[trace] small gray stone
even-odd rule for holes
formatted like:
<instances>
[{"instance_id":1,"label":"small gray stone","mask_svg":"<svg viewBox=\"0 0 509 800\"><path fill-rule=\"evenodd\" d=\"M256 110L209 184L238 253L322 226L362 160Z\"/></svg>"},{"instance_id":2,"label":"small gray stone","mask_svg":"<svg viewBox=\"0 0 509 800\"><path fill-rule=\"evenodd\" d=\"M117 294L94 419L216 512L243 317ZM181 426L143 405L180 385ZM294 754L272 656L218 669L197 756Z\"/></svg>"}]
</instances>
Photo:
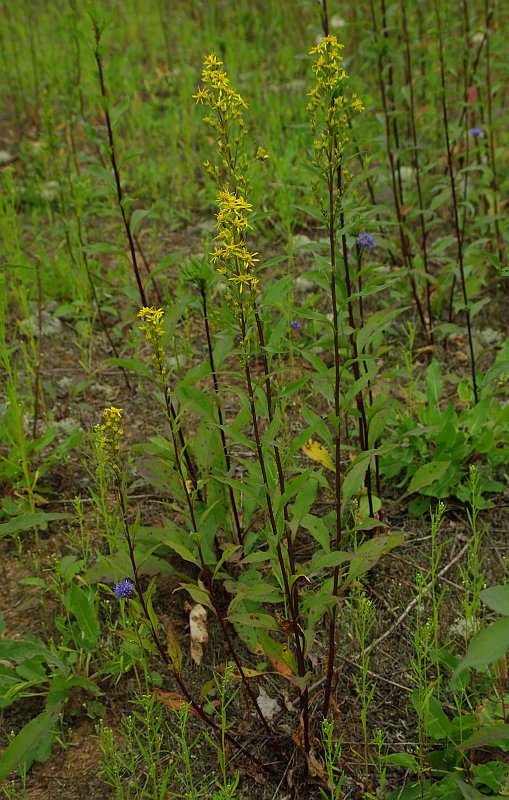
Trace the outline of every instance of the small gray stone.
<instances>
[{"instance_id":1,"label":"small gray stone","mask_svg":"<svg viewBox=\"0 0 509 800\"><path fill-rule=\"evenodd\" d=\"M52 337L60 334L63 327L60 319L53 316L46 311L42 311L41 316L41 326L39 332L39 319L37 313L31 314L29 318L22 320L19 324L23 331L33 337L38 339L40 331L42 337Z\"/></svg>"}]
</instances>

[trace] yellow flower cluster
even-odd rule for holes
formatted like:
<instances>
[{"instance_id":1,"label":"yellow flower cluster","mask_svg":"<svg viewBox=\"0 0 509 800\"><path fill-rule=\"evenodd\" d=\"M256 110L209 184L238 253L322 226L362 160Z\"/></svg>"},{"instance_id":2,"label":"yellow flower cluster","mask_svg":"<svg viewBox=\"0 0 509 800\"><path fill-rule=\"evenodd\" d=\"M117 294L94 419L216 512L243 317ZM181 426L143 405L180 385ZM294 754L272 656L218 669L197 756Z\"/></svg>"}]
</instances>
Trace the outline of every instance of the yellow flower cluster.
<instances>
[{"instance_id":1,"label":"yellow flower cluster","mask_svg":"<svg viewBox=\"0 0 509 800\"><path fill-rule=\"evenodd\" d=\"M104 422L100 427L101 433L101 437L100 441L103 448L108 459L116 470L119 470L118 459L120 448L120 438L124 435L124 431L120 426L122 409L111 406L103 410Z\"/></svg>"},{"instance_id":2,"label":"yellow flower cluster","mask_svg":"<svg viewBox=\"0 0 509 800\"><path fill-rule=\"evenodd\" d=\"M203 85L193 97L197 103L201 103L211 112L203 119L214 131L220 154L220 164L212 164L208 161L204 161L204 167L218 184L221 184L221 173L225 172L234 186L245 188L245 173L248 166L246 155L240 155L240 145L246 133L242 111L248 107L241 95L231 87L228 76L222 67L223 63L214 52L205 58L201 77Z\"/></svg>"},{"instance_id":3,"label":"yellow flower cluster","mask_svg":"<svg viewBox=\"0 0 509 800\"><path fill-rule=\"evenodd\" d=\"M163 329L162 325L164 318L164 310L153 307L144 307L139 311L138 316L143 322L140 326L140 330L144 333L147 340L151 343L153 350L152 358L157 367L162 379L166 378L166 368L164 362L164 352L161 343L163 335Z\"/></svg>"},{"instance_id":4,"label":"yellow flower cluster","mask_svg":"<svg viewBox=\"0 0 509 800\"><path fill-rule=\"evenodd\" d=\"M228 119L241 119L243 107L247 109L247 105L239 93L231 88L227 74L222 68L223 62L217 58L216 53L212 53L205 58L202 73L202 81L204 85L193 97L196 101L200 102L213 111L219 112Z\"/></svg>"},{"instance_id":5,"label":"yellow flower cluster","mask_svg":"<svg viewBox=\"0 0 509 800\"><path fill-rule=\"evenodd\" d=\"M245 199L228 190L222 190L217 198L219 207L216 219L216 226L219 232L215 239L218 245L211 255L212 262L219 265L216 270L226 277L234 292L227 295L227 300L232 303L234 309L238 307L245 286L254 297L258 293L257 286L259 280L252 271L258 259L258 253L249 251L245 245L244 232L251 228L247 218L252 206Z\"/></svg>"},{"instance_id":6,"label":"yellow flower cluster","mask_svg":"<svg viewBox=\"0 0 509 800\"><path fill-rule=\"evenodd\" d=\"M310 100L307 107L311 118L311 125L315 135L314 147L318 162L322 164L335 158L348 140L349 119L353 112L359 112L365 110L362 102L355 93L347 94L348 76L342 65L342 55L343 45L339 43L336 36L330 35L323 38L321 42L310 51L310 55L316 55L313 68L316 78L315 85L308 94Z\"/></svg>"}]
</instances>

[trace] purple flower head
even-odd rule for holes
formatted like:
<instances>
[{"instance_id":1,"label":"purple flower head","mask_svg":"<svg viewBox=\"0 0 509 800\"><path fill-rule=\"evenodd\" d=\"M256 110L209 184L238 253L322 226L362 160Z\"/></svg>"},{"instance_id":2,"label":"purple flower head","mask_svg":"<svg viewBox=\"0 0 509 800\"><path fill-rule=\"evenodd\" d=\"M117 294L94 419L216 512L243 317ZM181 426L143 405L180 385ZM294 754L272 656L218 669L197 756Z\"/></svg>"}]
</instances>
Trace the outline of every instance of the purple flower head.
<instances>
[{"instance_id":1,"label":"purple flower head","mask_svg":"<svg viewBox=\"0 0 509 800\"><path fill-rule=\"evenodd\" d=\"M361 232L358 236L356 241L359 248L368 250L373 251L375 247L376 243L376 239L374 235L368 232Z\"/></svg>"},{"instance_id":2,"label":"purple flower head","mask_svg":"<svg viewBox=\"0 0 509 800\"><path fill-rule=\"evenodd\" d=\"M132 597L135 593L135 587L133 583L130 579L127 578L115 584L113 591L118 599L127 599Z\"/></svg>"},{"instance_id":3,"label":"purple flower head","mask_svg":"<svg viewBox=\"0 0 509 800\"><path fill-rule=\"evenodd\" d=\"M302 330L302 323L300 320L296 319L292 319L291 321L290 319L290 325L291 329L295 331L299 331Z\"/></svg>"},{"instance_id":4,"label":"purple flower head","mask_svg":"<svg viewBox=\"0 0 509 800\"><path fill-rule=\"evenodd\" d=\"M472 128L471 127L470 134L475 138L479 137L483 135L483 129L477 126Z\"/></svg>"}]
</instances>

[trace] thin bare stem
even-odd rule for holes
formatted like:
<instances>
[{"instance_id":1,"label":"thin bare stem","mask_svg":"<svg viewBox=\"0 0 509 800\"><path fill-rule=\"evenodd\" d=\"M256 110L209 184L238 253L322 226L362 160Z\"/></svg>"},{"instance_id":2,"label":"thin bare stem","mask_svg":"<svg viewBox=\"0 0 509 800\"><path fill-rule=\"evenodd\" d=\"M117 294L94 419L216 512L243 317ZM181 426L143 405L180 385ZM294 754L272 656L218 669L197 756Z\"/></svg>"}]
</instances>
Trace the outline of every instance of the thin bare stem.
<instances>
[{"instance_id":1,"label":"thin bare stem","mask_svg":"<svg viewBox=\"0 0 509 800\"><path fill-rule=\"evenodd\" d=\"M496 238L498 258L501 264L503 259L502 242L499 220L499 184L497 171L494 130L493 115L492 78L491 71L491 50L490 45L492 17L494 12L494 8L490 8L489 0L484 0L484 14L486 45L486 57L485 61L486 71L486 93L487 97L486 102L488 121L488 135L490 164L492 175L493 207L494 215L494 225Z\"/></svg>"},{"instance_id":2,"label":"thin bare stem","mask_svg":"<svg viewBox=\"0 0 509 800\"><path fill-rule=\"evenodd\" d=\"M333 144L329 153L329 161L330 165L327 177L329 201L328 222L329 249L331 265L330 282L333 322L334 372L335 376L334 393L334 414L335 489L336 523L336 536L335 547L336 551L341 549L342 535L341 500L342 495L341 472L341 435L340 416L341 412L340 393L340 386L341 366L339 344L339 318L336 283L337 284L335 242L335 220ZM329 710L334 670L335 652L335 639L336 605L334 604L329 615L328 653L323 708L323 717L326 718ZM339 566L335 566L333 576L333 597L337 596L339 581Z\"/></svg>"},{"instance_id":3,"label":"thin bare stem","mask_svg":"<svg viewBox=\"0 0 509 800\"><path fill-rule=\"evenodd\" d=\"M424 332L428 336L428 329L424 315L421 302L418 295L413 269L412 259L408 247L408 242L404 227L404 220L401 209L401 183L398 178L392 145L391 118L391 111L384 78L384 66L381 52L378 61L379 84L385 123L386 147L391 177L391 185L394 205L398 226L402 259L409 276L414 303ZM370 6L373 30L377 41L379 38L379 29L374 4L374 0L370 0ZM384 27L384 40L388 34Z\"/></svg>"},{"instance_id":4,"label":"thin bare stem","mask_svg":"<svg viewBox=\"0 0 509 800\"><path fill-rule=\"evenodd\" d=\"M141 245L138 237L135 233L134 237L134 241L137 249L140 254L147 274L153 286L157 301L158 301L159 305L163 305L163 300L157 283L151 271L149 262Z\"/></svg>"},{"instance_id":5,"label":"thin bare stem","mask_svg":"<svg viewBox=\"0 0 509 800\"><path fill-rule=\"evenodd\" d=\"M115 358L119 359L119 353L105 320L97 293L89 263L85 245L82 222L78 209L76 196L74 182L71 178L71 172L69 160L68 159L67 180L71 201L70 206L70 210L75 222L75 230L81 256L81 261L85 271L101 326L110 346ZM66 239L69 252L73 262L77 267L77 261L69 235L66 228ZM126 370L122 367L120 367L126 386L129 392L132 390Z\"/></svg>"},{"instance_id":6,"label":"thin bare stem","mask_svg":"<svg viewBox=\"0 0 509 800\"><path fill-rule=\"evenodd\" d=\"M433 332L433 321L431 305L431 295L430 272L428 258L427 238L428 236L425 218L425 212L420 173L420 165L415 106L413 69L406 11L406 0L401 0L401 6L402 24L405 43L405 51L407 78L409 89L409 96L410 126L413 146L412 156L419 206L419 218L421 234L421 248L426 279L426 288L425 286L429 340L432 345L434 339Z\"/></svg>"},{"instance_id":7,"label":"thin bare stem","mask_svg":"<svg viewBox=\"0 0 509 800\"><path fill-rule=\"evenodd\" d=\"M34 373L34 406L33 415L32 438L35 440L37 436L37 430L40 408L41 381L40 379L41 365L41 352L42 330L42 288L40 268L40 261L37 257L35 262L37 291L37 318L38 334L36 348L36 357Z\"/></svg>"},{"instance_id":8,"label":"thin bare stem","mask_svg":"<svg viewBox=\"0 0 509 800\"><path fill-rule=\"evenodd\" d=\"M446 143L448 168L452 193L454 225L457 249L457 255L466 320L467 331L469 344L472 381L475 403L479 402L476 378L474 353L470 313L463 259L463 245L459 220L458 203L457 197L452 153L449 130L449 124L446 94L444 46L439 1L435 0L435 11L437 26L441 83L441 95L443 120Z\"/></svg>"},{"instance_id":9,"label":"thin bare stem","mask_svg":"<svg viewBox=\"0 0 509 800\"><path fill-rule=\"evenodd\" d=\"M110 162L114 177L118 204L130 250L132 266L134 271L142 306L147 307L147 301L139 269L134 241L129 219L124 208L124 196L116 154L114 137L108 103L100 46L102 32L96 19L92 18L95 38L94 54L98 72L100 91L103 103L103 114L107 130Z\"/></svg>"}]
</instances>

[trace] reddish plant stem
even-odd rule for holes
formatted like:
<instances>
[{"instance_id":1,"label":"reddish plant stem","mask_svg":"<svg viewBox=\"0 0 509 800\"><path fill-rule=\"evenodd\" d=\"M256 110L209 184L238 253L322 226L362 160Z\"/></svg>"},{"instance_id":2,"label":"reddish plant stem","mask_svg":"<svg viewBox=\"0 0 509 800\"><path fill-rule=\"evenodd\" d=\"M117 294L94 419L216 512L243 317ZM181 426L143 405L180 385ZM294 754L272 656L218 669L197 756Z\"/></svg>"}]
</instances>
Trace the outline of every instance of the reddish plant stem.
<instances>
[{"instance_id":1,"label":"reddish plant stem","mask_svg":"<svg viewBox=\"0 0 509 800\"><path fill-rule=\"evenodd\" d=\"M180 674L174 667L162 643L158 633L152 621L144 595L135 554L134 543L130 531L124 490L120 476L116 474L116 482L117 499L121 512L125 539L127 543L136 592L145 616L145 621L148 626L155 645L163 661L173 675L186 700L203 721L209 725L215 730L219 729L199 704L194 701Z\"/></svg>"},{"instance_id":2,"label":"reddish plant stem","mask_svg":"<svg viewBox=\"0 0 509 800\"><path fill-rule=\"evenodd\" d=\"M116 475L116 482L117 497L122 517L125 538L127 543L136 592L144 613L146 623L149 628L152 639L164 663L173 676L185 699L201 720L215 731L220 736L221 730L205 711L201 705L194 700L181 674L173 665L171 660L162 643L157 630L154 625L144 596L135 555L134 544L130 531L124 492L120 476ZM263 768L262 763L253 755L244 749L230 733L226 731L225 736L228 742L239 750L246 752L249 758L261 768ZM243 675L241 665L239 671ZM268 727L266 721L264 726ZM268 733L272 734L269 728Z\"/></svg>"},{"instance_id":3,"label":"reddish plant stem","mask_svg":"<svg viewBox=\"0 0 509 800\"><path fill-rule=\"evenodd\" d=\"M468 90L470 85L469 62L469 51L470 29L468 10L468 0L463 1L464 36L465 42L463 60L464 64L463 75L463 107L459 123L459 128L464 120L464 134L466 146L466 154L465 163L460 163L461 166L468 166L470 158L469 133L469 105ZM463 183L463 217L461 227L461 240L463 245L465 239L467 218L466 205L468 185L468 177L469 173L465 169ZM454 310L454 299L457 280L456 274L454 274L450 290L448 318L449 322L452 322ZM451 149L454 150L454 144Z\"/></svg>"},{"instance_id":4,"label":"reddish plant stem","mask_svg":"<svg viewBox=\"0 0 509 800\"><path fill-rule=\"evenodd\" d=\"M329 24L327 4L327 0L321 0L321 18L323 31L325 36L329 36Z\"/></svg>"},{"instance_id":5,"label":"reddish plant stem","mask_svg":"<svg viewBox=\"0 0 509 800\"><path fill-rule=\"evenodd\" d=\"M305 677L305 661L303 644L299 619L299 608L296 604L296 594L291 587L283 554L273 507L265 459L263 452L256 408L253 384L248 357L244 355L243 360L254 435L258 461L261 471L270 525L273 535L291 620L294 638L298 671L299 677ZM309 697L308 688L300 689L300 705L303 724L305 753L309 753L310 744L309 737ZM240 314L240 330L242 341L246 341L247 331L245 308L241 305Z\"/></svg>"},{"instance_id":6,"label":"reddish plant stem","mask_svg":"<svg viewBox=\"0 0 509 800\"><path fill-rule=\"evenodd\" d=\"M460 274L462 293L465 310L467 330L470 354L470 360L472 380L475 401L477 405L478 399L472 331L469 305L464 267L463 246L459 221L458 205L455 181L452 152L449 131L449 125L446 94L445 71L445 61L443 37L439 4L439 0L434 0L438 37L439 56L441 83L441 94L443 121L446 141L447 159L452 195L454 225L457 249L457 256Z\"/></svg>"},{"instance_id":7,"label":"reddish plant stem","mask_svg":"<svg viewBox=\"0 0 509 800\"><path fill-rule=\"evenodd\" d=\"M357 277L359 297L359 312L361 325L361 329L363 329L365 324L362 291L363 291L362 272L362 250L357 244ZM374 457L375 469L376 492L379 499L381 496L381 489L380 472L379 457L376 453ZM372 382L368 381L368 394L370 407L373 407L373 395L371 383ZM375 450L378 442L372 442L372 446ZM362 355L366 354L364 348L362 350Z\"/></svg>"},{"instance_id":8,"label":"reddish plant stem","mask_svg":"<svg viewBox=\"0 0 509 800\"><path fill-rule=\"evenodd\" d=\"M353 310L353 303L352 299L353 289L350 273L349 258L346 236L343 232L341 238L347 296L347 305L349 325L351 332L349 337L352 354L352 366L355 382L360 381L361 375L356 337L356 323ZM359 414L359 435L360 449L365 452L369 450L368 425L363 393L361 389L356 393L356 403ZM371 517L373 512L371 477L371 471L369 465L366 474L365 483L367 491ZM342 198L343 188L342 170L340 165L337 170L337 188L339 197ZM339 221L343 231L345 222L342 208L339 213ZM335 229L331 234L334 243ZM334 193L331 199L334 203ZM335 221L333 217L333 224L335 228ZM336 150L336 142L333 149ZM334 184L331 188L334 192Z\"/></svg>"},{"instance_id":9,"label":"reddish plant stem","mask_svg":"<svg viewBox=\"0 0 509 800\"><path fill-rule=\"evenodd\" d=\"M159 288L155 279L151 272L150 265L143 249L140 243L139 238L135 233L134 237L134 241L137 249L141 256L147 275L152 283L157 300L159 305L163 305L163 300Z\"/></svg>"},{"instance_id":10,"label":"reddish plant stem","mask_svg":"<svg viewBox=\"0 0 509 800\"><path fill-rule=\"evenodd\" d=\"M499 185L496 162L493 116L492 87L490 38L491 34L490 30L494 8L489 6L489 0L484 0L484 17L486 44L486 58L485 62L486 70L486 90L487 98L486 102L488 121L488 136L490 165L492 173L493 206L494 214L494 224L497 248L497 252L500 263L502 263L503 254L502 247L502 241L499 222L499 203L498 199L499 189Z\"/></svg>"},{"instance_id":11,"label":"reddish plant stem","mask_svg":"<svg viewBox=\"0 0 509 800\"><path fill-rule=\"evenodd\" d=\"M246 691L261 721L269 735L273 734L262 712L244 671L242 664L237 654L229 633L226 621L219 606L216 596L213 578L203 556L203 552L199 541L196 542L202 571L208 590L209 597L217 619L220 625L227 645L239 672ZM180 456L179 445L175 430L175 423L169 419L176 467L185 496L193 531L198 534L199 529L194 506L194 500L187 484ZM163 387L166 397L168 397L169 390L166 383Z\"/></svg>"},{"instance_id":12,"label":"reddish plant stem","mask_svg":"<svg viewBox=\"0 0 509 800\"><path fill-rule=\"evenodd\" d=\"M384 78L384 67L381 53L378 59L379 84L385 122L386 144L387 155L390 169L393 199L398 226L402 259L409 276L414 303L424 332L428 337L428 331L413 272L412 260L408 248L408 243L404 228L404 220L401 210L399 190L392 144L391 126L390 122L391 114ZM380 39L374 4L374 0L370 0L370 5L373 29L376 39ZM384 30L384 39L387 34Z\"/></svg>"},{"instance_id":13,"label":"reddish plant stem","mask_svg":"<svg viewBox=\"0 0 509 800\"><path fill-rule=\"evenodd\" d=\"M340 393L340 383L341 369L339 345L339 320L336 285L335 222L334 177L333 155L335 150L335 141L329 151L328 189L329 201L328 223L329 249L331 265L330 284L333 319L333 341L335 374L334 395L334 411L335 415L334 428L336 532L335 551L341 550L342 534L341 501L342 494L341 473L341 437L340 416L341 412ZM334 603L329 615L328 652L323 707L322 714L325 719L329 710L334 670L335 644L336 603ZM333 574L333 597L337 598L339 582L339 566L335 566Z\"/></svg>"},{"instance_id":14,"label":"reddish plant stem","mask_svg":"<svg viewBox=\"0 0 509 800\"><path fill-rule=\"evenodd\" d=\"M400 142L398 120L396 112L394 85L394 66L392 58L388 59L387 80L388 88L387 95L392 123L393 134L396 152L398 155L395 164L400 205L402 208L404 205L404 199L403 186L400 167L399 152L400 154ZM382 33L385 44L385 51L388 56L390 51L389 40L389 29L387 21L387 13L385 0L380 0L382 17Z\"/></svg>"},{"instance_id":15,"label":"reddish plant stem","mask_svg":"<svg viewBox=\"0 0 509 800\"><path fill-rule=\"evenodd\" d=\"M124 208L124 195L120 177L120 173L116 157L115 144L111 119L109 112L107 93L105 83L102 59L100 51L101 31L97 20L92 19L95 38L94 54L97 67L103 107L103 114L107 130L110 162L114 177L118 204L130 250L132 265L134 271L142 306L147 307L147 301L138 265L135 245L129 220Z\"/></svg>"},{"instance_id":16,"label":"reddish plant stem","mask_svg":"<svg viewBox=\"0 0 509 800\"><path fill-rule=\"evenodd\" d=\"M470 162L469 119L469 96L468 96L470 84L469 55L470 25L468 10L468 0L463 0L463 7L464 32L463 79L463 98L464 120L465 152L464 167L468 167ZM468 189L469 171L465 168L463 183L463 216L461 230L462 243L464 242L466 231L467 214L466 205Z\"/></svg>"},{"instance_id":17,"label":"reddish plant stem","mask_svg":"<svg viewBox=\"0 0 509 800\"><path fill-rule=\"evenodd\" d=\"M231 459L226 440L224 428L224 420L218 380L214 358L208 313L206 289L202 284L200 290L202 305L202 313L205 325L209 361L213 383L221 440L225 463L226 472L229 473L231 468ZM231 507L233 516L236 535L238 543L243 544L244 538L234 492L232 486L228 486Z\"/></svg>"},{"instance_id":18,"label":"reddish plant stem","mask_svg":"<svg viewBox=\"0 0 509 800\"><path fill-rule=\"evenodd\" d=\"M262 323L258 309L253 301L253 309L259 343L261 349L264 374L264 382L269 423L273 422L273 402L271 382L268 359L265 349L265 341ZM289 522L288 501L284 506L283 511L285 522L285 533L290 566L291 573L295 574L295 557L293 549L293 544L289 527ZM275 441L273 449L278 477L279 490L283 497L285 490L285 478L283 469L279 444ZM298 591L296 586L295 590L298 598Z\"/></svg>"},{"instance_id":19,"label":"reddish plant stem","mask_svg":"<svg viewBox=\"0 0 509 800\"><path fill-rule=\"evenodd\" d=\"M428 258L427 239L428 234L425 219L425 212L420 174L420 165L415 108L413 69L406 11L406 0L401 0L401 6L402 24L405 43L405 51L407 78L409 88L410 110L409 119L413 146L412 157L415 176L419 207L419 216L421 235L421 248L426 279L425 295L428 320L428 332L430 344L434 342L433 327L433 319L431 305L431 293L430 274Z\"/></svg>"}]
</instances>

